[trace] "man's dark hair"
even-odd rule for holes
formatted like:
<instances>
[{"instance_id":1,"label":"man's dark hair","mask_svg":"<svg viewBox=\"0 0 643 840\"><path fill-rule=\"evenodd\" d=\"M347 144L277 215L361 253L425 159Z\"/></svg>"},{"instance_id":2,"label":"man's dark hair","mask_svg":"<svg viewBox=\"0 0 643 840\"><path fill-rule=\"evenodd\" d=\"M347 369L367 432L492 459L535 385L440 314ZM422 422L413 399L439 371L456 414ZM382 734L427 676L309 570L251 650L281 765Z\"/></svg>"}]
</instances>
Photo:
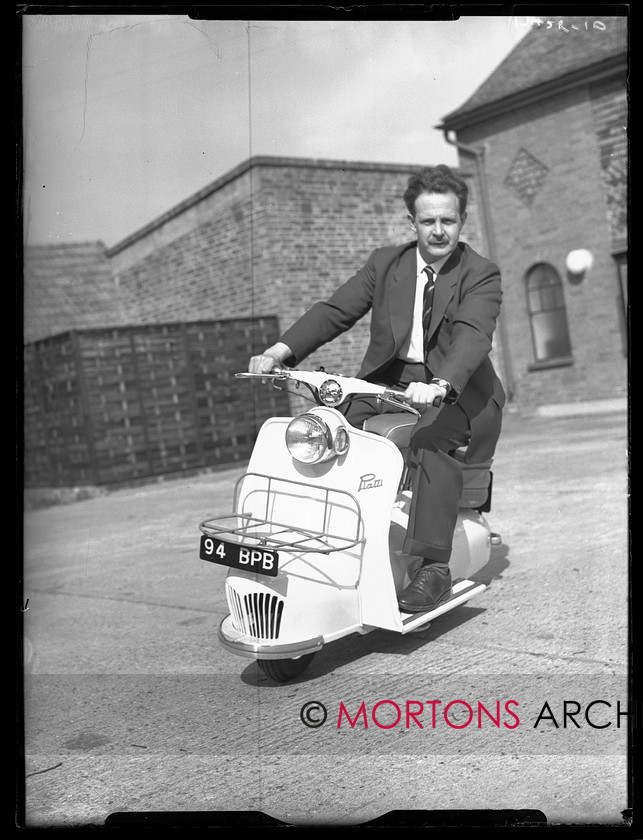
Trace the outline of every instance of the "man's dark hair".
<instances>
[{"instance_id":1,"label":"man's dark hair","mask_svg":"<svg viewBox=\"0 0 643 840\"><path fill-rule=\"evenodd\" d=\"M409 178L408 185L403 197L406 207L411 215L415 217L415 201L421 193L454 193L458 199L460 214L464 214L466 210L469 190L465 181L444 164L433 167L427 167L414 174Z\"/></svg>"}]
</instances>

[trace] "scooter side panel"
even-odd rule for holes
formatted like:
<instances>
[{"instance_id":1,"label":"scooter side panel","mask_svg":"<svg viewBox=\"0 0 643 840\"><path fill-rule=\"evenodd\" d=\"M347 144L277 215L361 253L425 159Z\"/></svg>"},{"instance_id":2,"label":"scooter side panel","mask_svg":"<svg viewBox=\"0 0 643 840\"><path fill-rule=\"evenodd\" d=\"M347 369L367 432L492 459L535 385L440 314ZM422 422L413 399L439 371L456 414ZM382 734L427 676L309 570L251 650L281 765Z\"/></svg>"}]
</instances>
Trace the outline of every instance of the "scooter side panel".
<instances>
[{"instance_id":1,"label":"scooter side panel","mask_svg":"<svg viewBox=\"0 0 643 840\"><path fill-rule=\"evenodd\" d=\"M491 533L490 528L484 516L475 510L463 509L459 511L458 525L454 533L453 547L450 562L450 567L453 579L468 578L474 575L488 563L491 553Z\"/></svg>"}]
</instances>

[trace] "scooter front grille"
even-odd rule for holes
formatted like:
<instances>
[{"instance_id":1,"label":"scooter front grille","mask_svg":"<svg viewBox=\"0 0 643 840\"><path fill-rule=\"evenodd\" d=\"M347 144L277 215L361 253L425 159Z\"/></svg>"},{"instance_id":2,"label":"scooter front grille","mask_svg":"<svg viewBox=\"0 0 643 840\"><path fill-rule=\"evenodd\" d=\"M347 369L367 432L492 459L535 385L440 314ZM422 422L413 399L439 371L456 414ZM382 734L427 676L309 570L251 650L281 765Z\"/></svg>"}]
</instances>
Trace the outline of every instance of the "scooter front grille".
<instances>
[{"instance_id":1,"label":"scooter front grille","mask_svg":"<svg viewBox=\"0 0 643 840\"><path fill-rule=\"evenodd\" d=\"M278 639L280 627L284 603L282 599L273 594L257 592L247 594L242 596L232 588L228 587L228 600L232 616L232 622L236 629L249 636L259 639Z\"/></svg>"}]
</instances>

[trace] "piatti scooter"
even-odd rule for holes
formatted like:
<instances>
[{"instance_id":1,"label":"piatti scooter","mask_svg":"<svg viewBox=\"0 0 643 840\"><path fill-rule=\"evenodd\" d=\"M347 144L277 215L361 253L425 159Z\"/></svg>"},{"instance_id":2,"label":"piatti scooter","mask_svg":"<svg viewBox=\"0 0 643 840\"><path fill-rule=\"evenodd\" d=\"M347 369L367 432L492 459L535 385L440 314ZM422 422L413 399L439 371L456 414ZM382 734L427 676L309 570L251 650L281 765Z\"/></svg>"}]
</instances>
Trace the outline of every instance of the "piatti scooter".
<instances>
[{"instance_id":1,"label":"piatti scooter","mask_svg":"<svg viewBox=\"0 0 643 840\"><path fill-rule=\"evenodd\" d=\"M491 531L484 514L490 507L491 463L468 465L461 450L455 454L462 462L464 485L450 563L454 583L451 598L425 613L402 613L396 596L409 582L421 559L403 554L403 546L412 494L404 454L419 413L405 401L403 394L359 379L326 372L276 368L269 374L239 373L238 377L257 378L310 399L315 405L297 416L269 418L261 427L245 472L236 485L231 514L201 521L199 558L228 567L225 585L229 613L219 627L219 641L226 650L258 661L259 668L274 681L285 682L303 673L323 645L351 634L365 634L377 628L403 634L425 629L434 618L464 603L487 587L469 579L489 561L492 544L502 541ZM387 404L383 412L367 420L363 430L351 426L336 407L345 400L366 395Z\"/></svg>"}]
</instances>

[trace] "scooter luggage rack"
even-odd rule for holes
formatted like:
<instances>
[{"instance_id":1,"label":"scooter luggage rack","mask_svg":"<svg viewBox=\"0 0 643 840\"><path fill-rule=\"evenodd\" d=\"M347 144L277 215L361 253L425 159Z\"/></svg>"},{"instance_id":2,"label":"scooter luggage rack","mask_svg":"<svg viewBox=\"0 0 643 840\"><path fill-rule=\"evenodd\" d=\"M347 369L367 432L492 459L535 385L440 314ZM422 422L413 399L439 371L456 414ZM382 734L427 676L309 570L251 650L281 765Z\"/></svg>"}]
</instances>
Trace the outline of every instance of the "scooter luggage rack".
<instances>
[{"instance_id":1,"label":"scooter luggage rack","mask_svg":"<svg viewBox=\"0 0 643 840\"><path fill-rule=\"evenodd\" d=\"M235 488L235 508L237 512L204 520L199 526L202 533L211 536L252 547L262 547L301 553L318 553L327 554L352 548L364 542L362 517L359 503L350 493L332 488L326 488L257 473L247 473L237 481ZM313 528L282 521L275 521L270 515L270 507L279 496L292 497L292 503L297 513L297 501L302 499L302 488L316 491L320 497L309 496L307 500L320 506L321 528ZM238 501L241 484L250 478L263 479L267 487L257 489L251 494L255 499L265 495L265 507L261 516L238 510ZM330 519L333 507L341 507L355 518L354 530L348 536L329 532ZM285 485L284 489L279 490L277 485Z\"/></svg>"}]
</instances>

